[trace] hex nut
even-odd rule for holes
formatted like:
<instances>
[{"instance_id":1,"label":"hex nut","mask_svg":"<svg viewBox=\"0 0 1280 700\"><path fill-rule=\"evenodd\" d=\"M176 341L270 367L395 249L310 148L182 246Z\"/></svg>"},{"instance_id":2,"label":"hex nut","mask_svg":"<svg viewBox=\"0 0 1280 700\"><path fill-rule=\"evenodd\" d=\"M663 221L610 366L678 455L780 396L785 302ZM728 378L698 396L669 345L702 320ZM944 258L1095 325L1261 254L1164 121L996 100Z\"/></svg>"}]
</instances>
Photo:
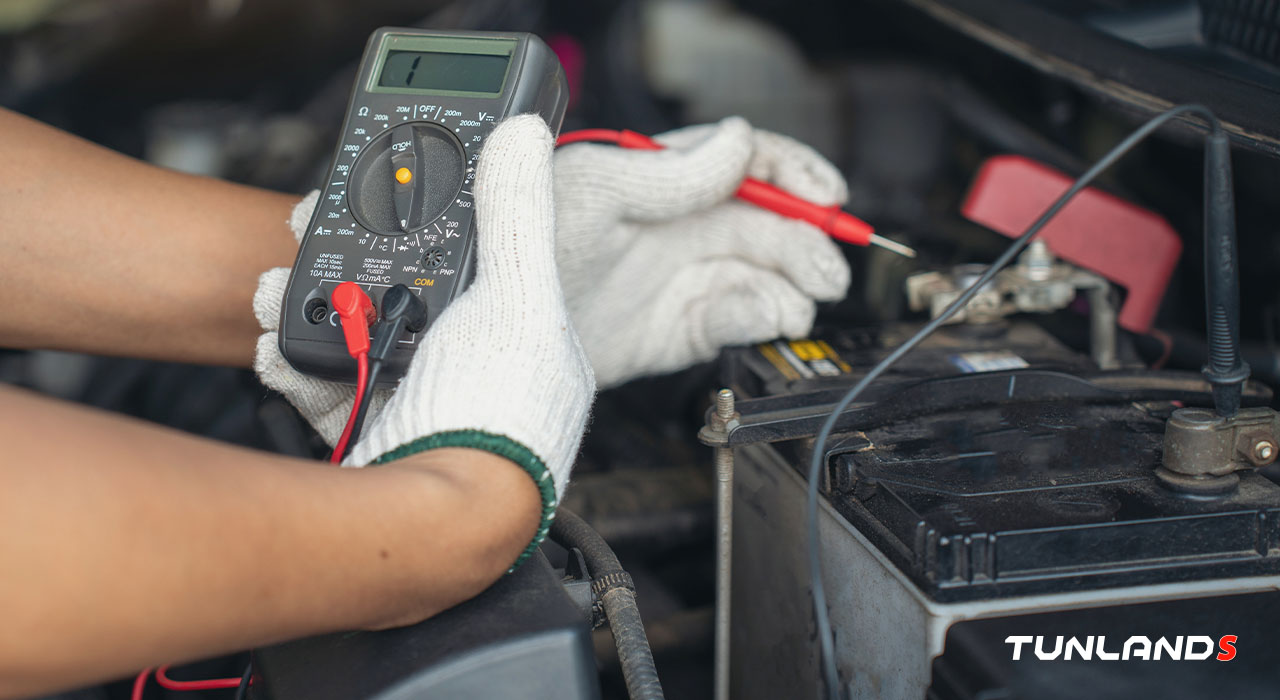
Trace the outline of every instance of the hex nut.
<instances>
[{"instance_id":1,"label":"hex nut","mask_svg":"<svg viewBox=\"0 0 1280 700\"><path fill-rule=\"evenodd\" d=\"M1280 453L1280 446L1277 445L1277 441L1269 431L1253 429L1244 431L1237 436L1236 450L1251 464L1255 467L1262 467L1275 462Z\"/></svg>"}]
</instances>

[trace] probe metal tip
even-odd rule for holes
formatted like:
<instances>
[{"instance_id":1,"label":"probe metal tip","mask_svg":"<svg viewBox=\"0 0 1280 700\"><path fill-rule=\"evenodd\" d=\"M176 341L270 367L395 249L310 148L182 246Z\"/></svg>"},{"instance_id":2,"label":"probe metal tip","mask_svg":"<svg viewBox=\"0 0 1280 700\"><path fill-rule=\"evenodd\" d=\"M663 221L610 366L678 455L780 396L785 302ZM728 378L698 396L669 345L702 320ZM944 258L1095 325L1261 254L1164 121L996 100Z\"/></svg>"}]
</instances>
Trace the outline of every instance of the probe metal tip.
<instances>
[{"instance_id":1,"label":"probe metal tip","mask_svg":"<svg viewBox=\"0 0 1280 700\"><path fill-rule=\"evenodd\" d=\"M916 258L918 253L912 248L874 233L870 235L869 242L872 244L908 258Z\"/></svg>"}]
</instances>

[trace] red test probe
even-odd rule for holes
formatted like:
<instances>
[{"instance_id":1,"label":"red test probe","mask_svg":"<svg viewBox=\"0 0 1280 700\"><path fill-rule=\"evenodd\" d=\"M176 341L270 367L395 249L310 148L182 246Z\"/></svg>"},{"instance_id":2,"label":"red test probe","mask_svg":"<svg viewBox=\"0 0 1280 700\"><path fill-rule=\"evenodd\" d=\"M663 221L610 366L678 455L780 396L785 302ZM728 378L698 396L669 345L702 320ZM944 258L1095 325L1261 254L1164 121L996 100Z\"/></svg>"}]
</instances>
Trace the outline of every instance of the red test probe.
<instances>
[{"instance_id":1,"label":"red test probe","mask_svg":"<svg viewBox=\"0 0 1280 700\"><path fill-rule=\"evenodd\" d=\"M785 217L808 222L837 240L861 246L875 245L908 258L916 258L916 251L910 247L876 234L870 224L840 209L838 205L824 206L802 199L775 186L755 178L746 177L735 194L740 199ZM665 147L646 135L627 130L585 129L561 134L557 141L557 147L582 142L600 142L613 144L623 148L642 150L661 150Z\"/></svg>"}]
</instances>

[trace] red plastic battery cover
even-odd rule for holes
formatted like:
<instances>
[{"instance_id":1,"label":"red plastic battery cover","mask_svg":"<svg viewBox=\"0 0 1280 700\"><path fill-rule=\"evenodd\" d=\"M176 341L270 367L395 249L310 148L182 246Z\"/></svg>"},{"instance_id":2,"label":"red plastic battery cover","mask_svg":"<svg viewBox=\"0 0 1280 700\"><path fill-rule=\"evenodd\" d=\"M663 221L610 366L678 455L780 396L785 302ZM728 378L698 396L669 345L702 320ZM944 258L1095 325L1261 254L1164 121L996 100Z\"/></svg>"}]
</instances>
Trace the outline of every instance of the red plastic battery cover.
<instances>
[{"instance_id":1,"label":"red plastic battery cover","mask_svg":"<svg viewBox=\"0 0 1280 700\"><path fill-rule=\"evenodd\" d=\"M1038 235L1057 257L1091 271L1126 289L1127 293L1117 321L1122 328L1138 333L1149 332L1182 249L1181 239L1165 219L1155 213L1092 187L1079 192ZM1004 155L990 158L982 164L961 210L966 218L1011 238L1019 237L1072 183L1074 179L1052 168L1022 156Z\"/></svg>"}]
</instances>

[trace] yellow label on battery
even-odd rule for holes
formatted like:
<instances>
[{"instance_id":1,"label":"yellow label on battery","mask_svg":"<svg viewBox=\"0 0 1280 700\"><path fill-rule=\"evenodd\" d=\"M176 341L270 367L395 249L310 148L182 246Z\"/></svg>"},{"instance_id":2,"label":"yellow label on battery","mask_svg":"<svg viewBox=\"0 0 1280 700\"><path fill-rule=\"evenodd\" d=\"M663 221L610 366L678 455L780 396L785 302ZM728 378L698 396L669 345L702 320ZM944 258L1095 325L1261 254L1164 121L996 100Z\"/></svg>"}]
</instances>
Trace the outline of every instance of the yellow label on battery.
<instances>
[{"instance_id":1,"label":"yellow label on battery","mask_svg":"<svg viewBox=\"0 0 1280 700\"><path fill-rule=\"evenodd\" d=\"M767 360L786 378L790 380L820 377L831 377L849 373L853 370L826 341L805 339L792 341L776 341L758 346L761 355Z\"/></svg>"},{"instance_id":2,"label":"yellow label on battery","mask_svg":"<svg viewBox=\"0 0 1280 700\"><path fill-rule=\"evenodd\" d=\"M826 354L818 343L811 340L796 340L789 343L791 349L801 360L807 362L818 359L824 358Z\"/></svg>"},{"instance_id":3,"label":"yellow label on battery","mask_svg":"<svg viewBox=\"0 0 1280 700\"><path fill-rule=\"evenodd\" d=\"M772 344L762 344L757 347L762 356L766 358L787 380L799 380L801 376L787 361Z\"/></svg>"},{"instance_id":4,"label":"yellow label on battery","mask_svg":"<svg viewBox=\"0 0 1280 700\"><path fill-rule=\"evenodd\" d=\"M843 373L852 373L852 367L846 363L830 345L826 341L820 340L817 342L824 352L826 357L840 368Z\"/></svg>"}]
</instances>

